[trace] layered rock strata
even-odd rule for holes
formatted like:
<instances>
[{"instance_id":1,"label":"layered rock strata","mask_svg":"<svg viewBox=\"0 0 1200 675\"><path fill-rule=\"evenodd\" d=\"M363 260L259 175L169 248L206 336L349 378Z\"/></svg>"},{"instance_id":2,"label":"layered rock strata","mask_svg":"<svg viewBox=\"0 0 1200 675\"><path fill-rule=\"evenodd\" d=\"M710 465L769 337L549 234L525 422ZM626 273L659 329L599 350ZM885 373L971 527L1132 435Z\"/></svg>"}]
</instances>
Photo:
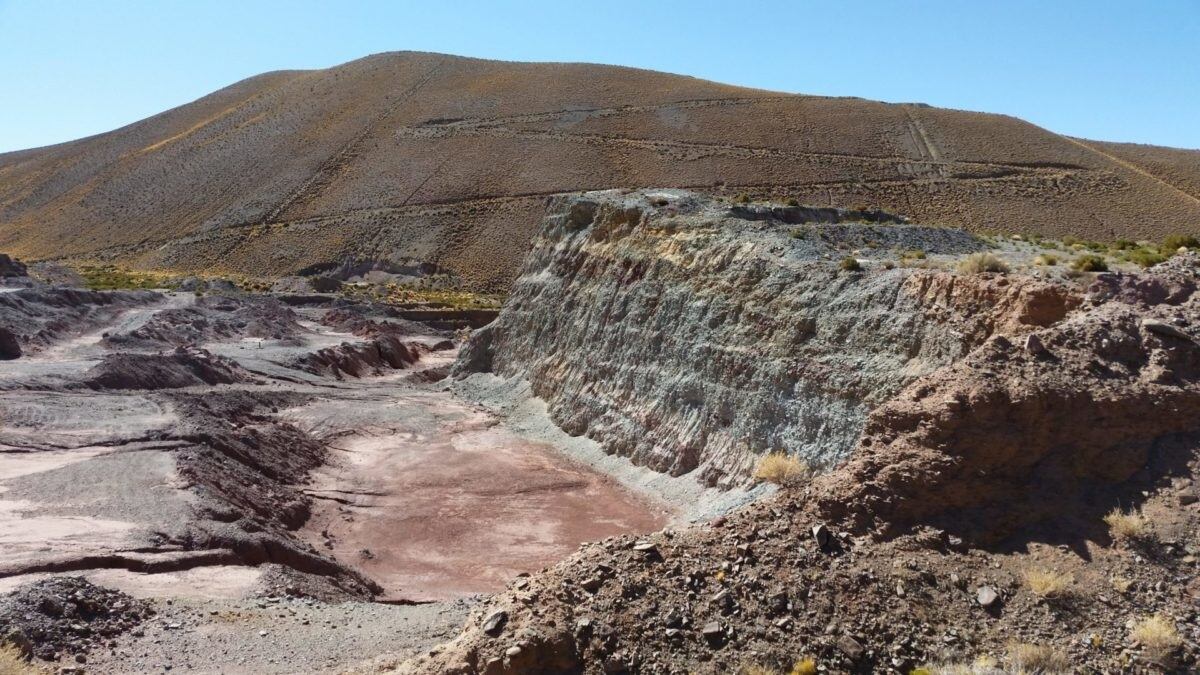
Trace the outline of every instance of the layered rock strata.
<instances>
[{"instance_id":1,"label":"layered rock strata","mask_svg":"<svg viewBox=\"0 0 1200 675\"><path fill-rule=\"evenodd\" d=\"M996 333L1017 334L1059 321L1079 300L1063 286L1027 277L968 275L896 265L901 251L919 249L925 255L962 254L985 249L985 243L966 232L892 222L878 214L824 211L808 221L804 208L731 206L682 191L609 191L556 200L497 321L474 335L455 368L459 378L478 371L528 379L535 394L548 402L550 414L566 431L596 439L609 451L673 476L693 472L709 485L731 485L746 481L760 455L781 449L823 468L848 457L870 412L914 380L961 359ZM843 269L839 262L853 253L866 270Z\"/></svg>"}]
</instances>

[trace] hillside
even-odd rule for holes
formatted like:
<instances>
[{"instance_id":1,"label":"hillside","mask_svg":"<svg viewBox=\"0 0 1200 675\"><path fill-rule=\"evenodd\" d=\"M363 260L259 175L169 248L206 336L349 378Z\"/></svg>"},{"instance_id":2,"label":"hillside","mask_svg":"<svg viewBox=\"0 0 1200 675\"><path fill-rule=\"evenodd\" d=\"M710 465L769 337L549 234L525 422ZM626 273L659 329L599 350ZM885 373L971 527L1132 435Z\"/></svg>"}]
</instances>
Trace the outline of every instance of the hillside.
<instances>
[{"instance_id":1,"label":"hillside","mask_svg":"<svg viewBox=\"0 0 1200 675\"><path fill-rule=\"evenodd\" d=\"M420 53L388 53L323 70L274 72L250 78L193 102L112 132L59 145L0 155L0 249L28 259L104 259L138 267L274 276L346 259L432 262L477 289L507 287L551 194L614 187L677 186L732 195L743 192L822 205L880 207L928 224L1101 239L1161 236L1171 232L1200 230L1200 152L1069 139L1011 117L855 99L791 95L734 87L680 76L599 65L508 63Z\"/></svg>"}]
</instances>

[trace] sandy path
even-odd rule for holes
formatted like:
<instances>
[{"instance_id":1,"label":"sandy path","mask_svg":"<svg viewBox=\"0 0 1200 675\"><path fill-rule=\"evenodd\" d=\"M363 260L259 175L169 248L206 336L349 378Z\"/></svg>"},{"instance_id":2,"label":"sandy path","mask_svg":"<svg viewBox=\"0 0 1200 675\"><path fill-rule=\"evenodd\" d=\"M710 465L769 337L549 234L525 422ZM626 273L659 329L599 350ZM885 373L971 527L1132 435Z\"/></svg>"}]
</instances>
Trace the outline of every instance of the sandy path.
<instances>
[{"instance_id":1,"label":"sandy path","mask_svg":"<svg viewBox=\"0 0 1200 675\"><path fill-rule=\"evenodd\" d=\"M580 543L628 532L648 532L662 528L670 514L663 508L629 492L605 476L569 460L548 445L530 442L499 426L489 414L470 407L445 392L426 391L400 386L390 404L408 409L412 415L389 428L366 431L337 440L332 462L318 475L308 492L316 498L315 513L303 533L311 542L359 568L385 587L384 598L414 600L444 599L497 590L518 573L535 571L570 554Z\"/></svg>"}]
</instances>

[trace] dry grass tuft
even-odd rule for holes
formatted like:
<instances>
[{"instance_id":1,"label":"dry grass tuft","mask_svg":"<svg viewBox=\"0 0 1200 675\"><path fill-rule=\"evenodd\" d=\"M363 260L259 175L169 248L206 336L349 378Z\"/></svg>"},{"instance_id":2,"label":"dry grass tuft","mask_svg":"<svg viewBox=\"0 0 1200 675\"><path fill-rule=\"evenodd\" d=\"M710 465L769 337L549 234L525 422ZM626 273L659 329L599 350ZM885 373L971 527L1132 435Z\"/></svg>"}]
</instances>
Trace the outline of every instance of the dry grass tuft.
<instances>
[{"instance_id":1,"label":"dry grass tuft","mask_svg":"<svg viewBox=\"0 0 1200 675\"><path fill-rule=\"evenodd\" d=\"M970 662L942 662L915 669L910 675L1005 675L1005 671L1001 670L997 662L991 656L981 656Z\"/></svg>"},{"instance_id":2,"label":"dry grass tuft","mask_svg":"<svg viewBox=\"0 0 1200 675\"><path fill-rule=\"evenodd\" d=\"M793 665L792 669L788 675L815 675L818 671L817 665L814 659L810 658L805 658L798 661Z\"/></svg>"},{"instance_id":3,"label":"dry grass tuft","mask_svg":"<svg viewBox=\"0 0 1200 675\"><path fill-rule=\"evenodd\" d=\"M1115 508L1104 516L1104 522L1108 525L1111 536L1117 541L1140 541L1150 538L1150 523L1140 511L1136 510L1125 511L1119 508Z\"/></svg>"},{"instance_id":4,"label":"dry grass tuft","mask_svg":"<svg viewBox=\"0 0 1200 675\"><path fill-rule=\"evenodd\" d=\"M1058 257L1052 254L1039 254L1033 259L1033 264L1037 266L1056 266L1059 261Z\"/></svg>"},{"instance_id":5,"label":"dry grass tuft","mask_svg":"<svg viewBox=\"0 0 1200 675\"><path fill-rule=\"evenodd\" d=\"M0 645L0 675L40 675L44 671L33 665L23 657L21 651L14 645L5 643Z\"/></svg>"},{"instance_id":6,"label":"dry grass tuft","mask_svg":"<svg viewBox=\"0 0 1200 675\"><path fill-rule=\"evenodd\" d=\"M1042 568L1032 568L1025 571L1023 575L1026 587L1037 597L1048 600L1062 598L1069 594L1074 579L1072 575Z\"/></svg>"},{"instance_id":7,"label":"dry grass tuft","mask_svg":"<svg viewBox=\"0 0 1200 675\"><path fill-rule=\"evenodd\" d=\"M1123 594L1127 593L1133 585L1133 580L1127 578L1122 576L1114 576L1111 581L1113 589L1117 592Z\"/></svg>"},{"instance_id":8,"label":"dry grass tuft","mask_svg":"<svg viewBox=\"0 0 1200 675\"><path fill-rule=\"evenodd\" d=\"M1072 665L1068 656L1050 646L1026 643L1013 643L1008 646L1007 653L1008 666L1012 671L1020 673L1039 673L1047 675L1061 673L1067 673L1071 671Z\"/></svg>"},{"instance_id":9,"label":"dry grass tuft","mask_svg":"<svg viewBox=\"0 0 1200 675\"><path fill-rule=\"evenodd\" d=\"M787 486L796 485L807 481L813 474L811 467L804 461L783 452L775 452L761 458L755 472L755 477L781 486Z\"/></svg>"},{"instance_id":10,"label":"dry grass tuft","mask_svg":"<svg viewBox=\"0 0 1200 675\"><path fill-rule=\"evenodd\" d=\"M958 263L958 271L965 273L976 274L989 272L1004 273L1009 271L1009 267L1007 263L998 257L988 252L982 252L969 255Z\"/></svg>"},{"instance_id":11,"label":"dry grass tuft","mask_svg":"<svg viewBox=\"0 0 1200 675\"><path fill-rule=\"evenodd\" d=\"M1144 647L1149 655L1155 658L1160 658L1169 654L1182 644L1182 638L1174 624L1171 620L1161 615L1156 614L1137 622L1134 626L1131 633L1132 638Z\"/></svg>"}]
</instances>

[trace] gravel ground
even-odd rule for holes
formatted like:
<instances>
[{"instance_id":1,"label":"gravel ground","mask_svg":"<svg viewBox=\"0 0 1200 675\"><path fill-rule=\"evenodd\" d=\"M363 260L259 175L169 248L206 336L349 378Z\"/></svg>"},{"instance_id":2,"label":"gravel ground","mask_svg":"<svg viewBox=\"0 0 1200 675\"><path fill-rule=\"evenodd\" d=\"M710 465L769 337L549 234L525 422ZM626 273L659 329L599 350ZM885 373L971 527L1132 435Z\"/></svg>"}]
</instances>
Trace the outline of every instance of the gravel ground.
<instances>
[{"instance_id":1,"label":"gravel ground","mask_svg":"<svg viewBox=\"0 0 1200 675\"><path fill-rule=\"evenodd\" d=\"M192 673L316 673L342 672L370 659L411 656L455 634L477 599L472 598L443 603L403 606L353 602L329 604L316 601L274 597L257 600L157 600L152 603L158 615L139 630L121 637L113 648L93 651L85 667L90 672L117 673L187 672Z\"/></svg>"},{"instance_id":2,"label":"gravel ground","mask_svg":"<svg viewBox=\"0 0 1200 675\"><path fill-rule=\"evenodd\" d=\"M690 476L674 477L635 465L626 458L606 453L599 443L582 436L571 436L556 425L548 415L545 402L531 394L528 383L518 378L503 378L490 374L476 374L446 385L460 398L479 404L501 418L510 431L530 441L548 443L572 459L612 478L629 489L665 502L676 510L675 522L691 522L704 521L729 512L770 493L775 488L762 484L749 489L734 488L727 490L706 488Z\"/></svg>"}]
</instances>

